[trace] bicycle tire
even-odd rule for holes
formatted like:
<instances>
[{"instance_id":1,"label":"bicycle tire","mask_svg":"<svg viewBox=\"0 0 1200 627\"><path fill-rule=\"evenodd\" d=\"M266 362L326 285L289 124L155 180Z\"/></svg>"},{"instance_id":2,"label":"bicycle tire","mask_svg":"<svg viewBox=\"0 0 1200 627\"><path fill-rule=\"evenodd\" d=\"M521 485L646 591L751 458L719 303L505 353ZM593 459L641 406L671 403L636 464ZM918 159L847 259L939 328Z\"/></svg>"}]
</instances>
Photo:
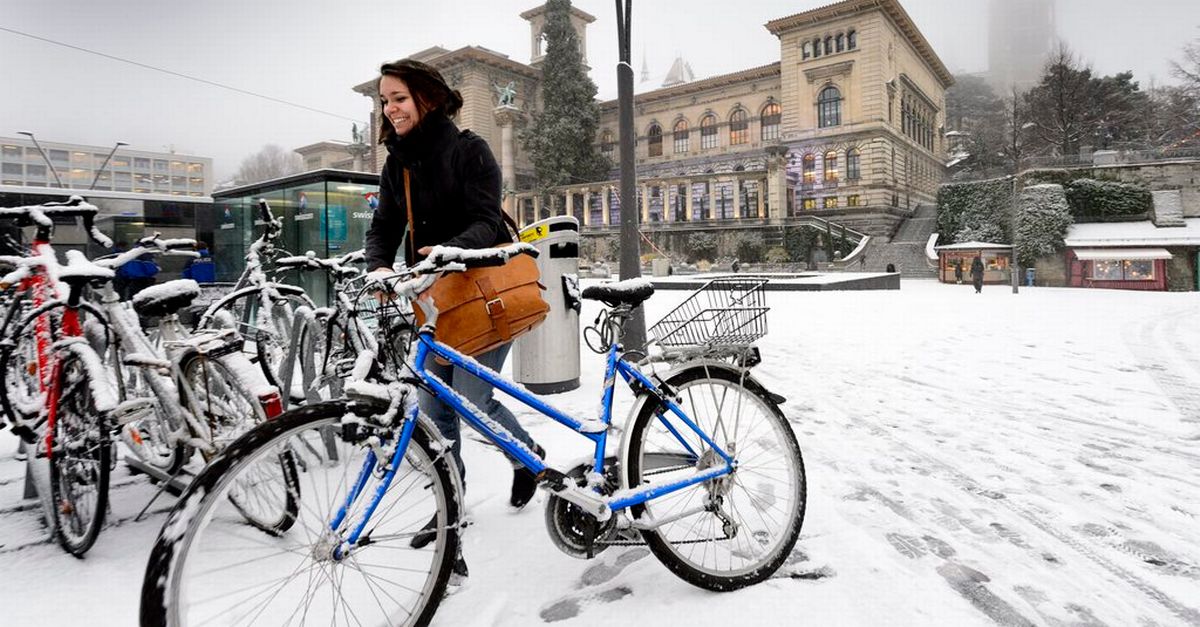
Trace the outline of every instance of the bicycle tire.
<instances>
[{"instance_id":1,"label":"bicycle tire","mask_svg":"<svg viewBox=\"0 0 1200 627\"><path fill-rule=\"evenodd\" d=\"M361 474L368 482L352 509L351 520L379 484L375 472L362 474L362 457L367 449L352 433L367 433L341 424L345 414L365 408L340 399L294 409L252 430L220 454L191 484L167 518L151 552L141 592L140 623L143 627L190 627L217 615L223 624L237 620L209 606L223 601L242 613L240 618L258 625L293 623L329 624L351 593L364 600L353 608L358 624L428 625L441 600L458 550L459 495L455 468L424 424L417 428L403 464L371 521L372 541L341 561L334 561L328 528L333 515L345 502L343 496ZM238 479L252 474L260 462L285 452L294 456L300 473L291 489L307 484L297 527L277 536L245 533L234 522L226 494ZM416 597L405 616L392 616L369 582L379 581L377 565L385 567L385 581L409 571L420 582L406 588L386 587L388 602L406 589ZM332 430L343 455L320 459L305 456L309 438L319 443ZM439 522L436 541L421 550L409 549L409 539L429 520L431 512ZM337 572L339 599L331 598L333 575ZM306 596L314 577L321 579L319 587ZM384 408L374 405L367 414L381 413ZM356 574L372 568L372 577ZM397 506L405 496L415 501ZM380 620L371 620L381 610ZM319 606L331 602L332 609Z\"/></svg>"},{"instance_id":2,"label":"bicycle tire","mask_svg":"<svg viewBox=\"0 0 1200 627\"><path fill-rule=\"evenodd\" d=\"M706 498L720 499L722 512L736 524L736 533L728 538L722 519L708 510L640 532L651 550L675 575L698 587L714 591L731 591L763 581L776 572L790 554L802 528L806 498L805 474L800 448L785 417L765 390L729 366L695 365L668 378L666 385L682 409L710 438L740 462L733 475L704 482L630 508L635 519L663 521L703 504ZM674 432L687 435L688 448L661 421L664 407L652 399L645 402L629 427L623 466L627 487L638 488L663 480L677 479L702 469L723 465L723 461L672 414ZM728 410L752 410L738 414L730 431ZM763 505L777 512L764 513ZM745 514L752 510L757 519ZM784 507L773 507L782 500Z\"/></svg>"},{"instance_id":3,"label":"bicycle tire","mask_svg":"<svg viewBox=\"0 0 1200 627\"><path fill-rule=\"evenodd\" d=\"M96 409L87 369L82 358L72 352L65 352L60 356L58 381L59 391L53 437L53 447L49 454L51 505L54 521L55 536L64 551L81 558L93 545L102 527L106 512L111 464L111 447L110 432L103 414Z\"/></svg>"},{"instance_id":4,"label":"bicycle tire","mask_svg":"<svg viewBox=\"0 0 1200 627\"><path fill-rule=\"evenodd\" d=\"M178 432L183 426L172 419L156 400L153 409L153 417L146 419L139 419L122 426L127 448L142 462L168 475L175 475L192 456L193 450L184 442L171 443L171 434ZM125 366L124 391L123 401L132 398L155 398L155 394L149 383L145 381L145 374L140 366ZM133 439L136 432L137 440Z\"/></svg>"},{"instance_id":5,"label":"bicycle tire","mask_svg":"<svg viewBox=\"0 0 1200 627\"><path fill-rule=\"evenodd\" d=\"M266 417L252 392L243 386L234 372L219 359L213 359L198 353L192 353L185 356L180 362L181 385L188 385L192 391L197 418L204 420L208 430L207 437L213 451L201 454L207 463L240 437L265 421ZM277 504L269 499L257 499L244 495L230 495L231 502L250 524L270 534L279 534L289 530L299 512L298 495L286 490L283 502ZM298 482L295 463L290 455L281 455L279 461L285 481ZM268 511L256 511L256 505L267 503Z\"/></svg>"},{"instance_id":6,"label":"bicycle tire","mask_svg":"<svg viewBox=\"0 0 1200 627\"><path fill-rule=\"evenodd\" d=\"M272 287L279 296L269 296L272 300L272 314L268 328L259 323L259 300L267 288L246 292L224 303L222 307L208 314L210 320L216 320L218 311L229 311L239 326L238 330L247 341L246 351L250 351L251 341L255 351L250 354L259 361L259 366L269 381L278 381L277 370L290 343L292 316L278 313L285 310L288 314L301 304L315 309L312 299L294 286L279 285ZM259 359L260 353L267 356ZM243 322L251 319L253 323ZM259 344L265 344L260 349Z\"/></svg>"}]
</instances>

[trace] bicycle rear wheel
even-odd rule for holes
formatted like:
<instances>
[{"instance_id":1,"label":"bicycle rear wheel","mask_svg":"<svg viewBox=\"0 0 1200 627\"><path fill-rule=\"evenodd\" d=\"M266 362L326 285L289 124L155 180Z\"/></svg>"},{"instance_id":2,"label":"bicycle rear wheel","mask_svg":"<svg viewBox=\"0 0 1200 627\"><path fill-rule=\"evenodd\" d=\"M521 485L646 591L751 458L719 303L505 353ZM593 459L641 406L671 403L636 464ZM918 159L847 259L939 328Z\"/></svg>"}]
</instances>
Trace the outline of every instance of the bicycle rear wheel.
<instances>
[{"instance_id":1,"label":"bicycle rear wheel","mask_svg":"<svg viewBox=\"0 0 1200 627\"><path fill-rule=\"evenodd\" d=\"M802 455L789 424L768 394L730 367L698 365L679 372L666 382L684 413L738 464L734 473L668 494L631 509L641 523L661 522L659 527L641 531L652 552L674 573L695 586L716 591L735 590L767 579L784 563L799 536L805 510L806 488ZM641 409L629 428L623 467L628 487L636 489L665 484L726 463L721 457L676 416L651 399Z\"/></svg>"},{"instance_id":2,"label":"bicycle rear wheel","mask_svg":"<svg viewBox=\"0 0 1200 627\"><path fill-rule=\"evenodd\" d=\"M50 461L51 503L57 540L66 551L80 558L91 548L102 527L107 507L111 454L110 432L103 415L97 411L90 385L90 378L82 358L70 351L60 354L59 387Z\"/></svg>"},{"instance_id":3,"label":"bicycle rear wheel","mask_svg":"<svg viewBox=\"0 0 1200 627\"><path fill-rule=\"evenodd\" d=\"M218 457L194 480L169 516L152 551L142 589L141 626L332 624L391 625L427 625L440 602L458 549L459 506L455 470L424 429L418 427L402 464L365 530L370 539L344 554L336 554L352 521L359 521L381 481L369 461L368 428L343 426L342 418L353 410L347 401L331 401L298 408L252 430ZM247 527L230 496L240 485L276 482L300 501L299 514L292 528L275 536ZM408 544L432 516L437 522L437 539L420 550ZM271 475L281 456L292 456L299 473L291 479ZM359 482L360 496L349 505L345 521L334 530L331 524Z\"/></svg>"}]
</instances>

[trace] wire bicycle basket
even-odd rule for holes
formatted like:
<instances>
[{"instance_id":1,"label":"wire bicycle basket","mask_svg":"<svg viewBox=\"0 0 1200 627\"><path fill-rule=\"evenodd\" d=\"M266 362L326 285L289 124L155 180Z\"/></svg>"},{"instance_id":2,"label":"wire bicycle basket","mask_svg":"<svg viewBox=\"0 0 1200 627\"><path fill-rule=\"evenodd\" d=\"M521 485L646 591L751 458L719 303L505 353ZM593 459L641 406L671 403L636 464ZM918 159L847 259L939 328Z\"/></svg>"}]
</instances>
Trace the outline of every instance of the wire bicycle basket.
<instances>
[{"instance_id":1,"label":"wire bicycle basket","mask_svg":"<svg viewBox=\"0 0 1200 627\"><path fill-rule=\"evenodd\" d=\"M764 287L768 282L767 278L747 276L712 279L649 329L649 336L664 349L692 349L746 348L767 333L767 313L770 309L765 305Z\"/></svg>"}]
</instances>

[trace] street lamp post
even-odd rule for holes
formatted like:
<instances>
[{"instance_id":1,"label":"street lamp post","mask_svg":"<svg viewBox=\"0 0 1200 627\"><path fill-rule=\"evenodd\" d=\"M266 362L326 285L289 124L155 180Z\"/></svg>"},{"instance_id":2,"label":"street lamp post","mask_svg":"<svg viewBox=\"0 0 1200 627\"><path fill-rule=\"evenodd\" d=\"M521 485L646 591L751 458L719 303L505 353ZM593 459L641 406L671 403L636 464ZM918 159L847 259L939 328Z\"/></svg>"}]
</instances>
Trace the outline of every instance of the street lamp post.
<instances>
[{"instance_id":1,"label":"street lamp post","mask_svg":"<svg viewBox=\"0 0 1200 627\"><path fill-rule=\"evenodd\" d=\"M1011 274L1012 294L1019 294L1019 271L1017 242L1018 218L1020 207L1019 196L1022 189L1022 185L1020 181L1020 169L1019 162L1013 176L1012 189L1011 214L1011 225L1012 255L1010 264L1011 270Z\"/></svg>"},{"instance_id":2,"label":"street lamp post","mask_svg":"<svg viewBox=\"0 0 1200 627\"><path fill-rule=\"evenodd\" d=\"M621 212L619 277L624 280L640 277L639 205L636 193L636 174L634 164L633 70L631 64L631 18L632 0L615 0L617 13L619 61L617 65L619 121ZM646 334L643 308L635 308L626 324L624 340L627 346L640 349L645 345Z\"/></svg>"},{"instance_id":3,"label":"street lamp post","mask_svg":"<svg viewBox=\"0 0 1200 627\"><path fill-rule=\"evenodd\" d=\"M56 170L47 155L31 132L26 132L22 131L16 133L20 135L28 136L40 153L47 165L51 173L54 177L60 189L64 186Z\"/></svg>"},{"instance_id":4,"label":"street lamp post","mask_svg":"<svg viewBox=\"0 0 1200 627\"><path fill-rule=\"evenodd\" d=\"M102 165L97 170L96 175L88 189L92 190L103 172L104 169L117 149L122 146L127 145L126 143L118 141L107 156Z\"/></svg>"}]
</instances>

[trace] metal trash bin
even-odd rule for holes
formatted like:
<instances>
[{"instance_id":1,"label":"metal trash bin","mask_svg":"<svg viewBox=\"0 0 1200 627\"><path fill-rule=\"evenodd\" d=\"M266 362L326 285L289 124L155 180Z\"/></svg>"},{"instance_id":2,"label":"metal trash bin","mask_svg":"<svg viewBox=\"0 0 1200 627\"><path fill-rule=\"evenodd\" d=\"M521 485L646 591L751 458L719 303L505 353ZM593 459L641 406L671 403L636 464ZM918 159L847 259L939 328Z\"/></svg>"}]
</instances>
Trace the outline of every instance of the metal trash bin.
<instances>
[{"instance_id":1,"label":"metal trash bin","mask_svg":"<svg viewBox=\"0 0 1200 627\"><path fill-rule=\"evenodd\" d=\"M1035 280L1035 268L1027 268L1025 272L1026 286L1034 286Z\"/></svg>"},{"instance_id":2,"label":"metal trash bin","mask_svg":"<svg viewBox=\"0 0 1200 627\"><path fill-rule=\"evenodd\" d=\"M521 240L535 246L540 253L537 261L542 283L547 288L544 294L550 310L544 322L532 331L519 338L513 345L513 378L536 394L550 394L568 391L579 387L580 364L579 297L578 279L579 257L579 222L573 216L556 216L533 223L523 229L520 234Z\"/></svg>"}]
</instances>

